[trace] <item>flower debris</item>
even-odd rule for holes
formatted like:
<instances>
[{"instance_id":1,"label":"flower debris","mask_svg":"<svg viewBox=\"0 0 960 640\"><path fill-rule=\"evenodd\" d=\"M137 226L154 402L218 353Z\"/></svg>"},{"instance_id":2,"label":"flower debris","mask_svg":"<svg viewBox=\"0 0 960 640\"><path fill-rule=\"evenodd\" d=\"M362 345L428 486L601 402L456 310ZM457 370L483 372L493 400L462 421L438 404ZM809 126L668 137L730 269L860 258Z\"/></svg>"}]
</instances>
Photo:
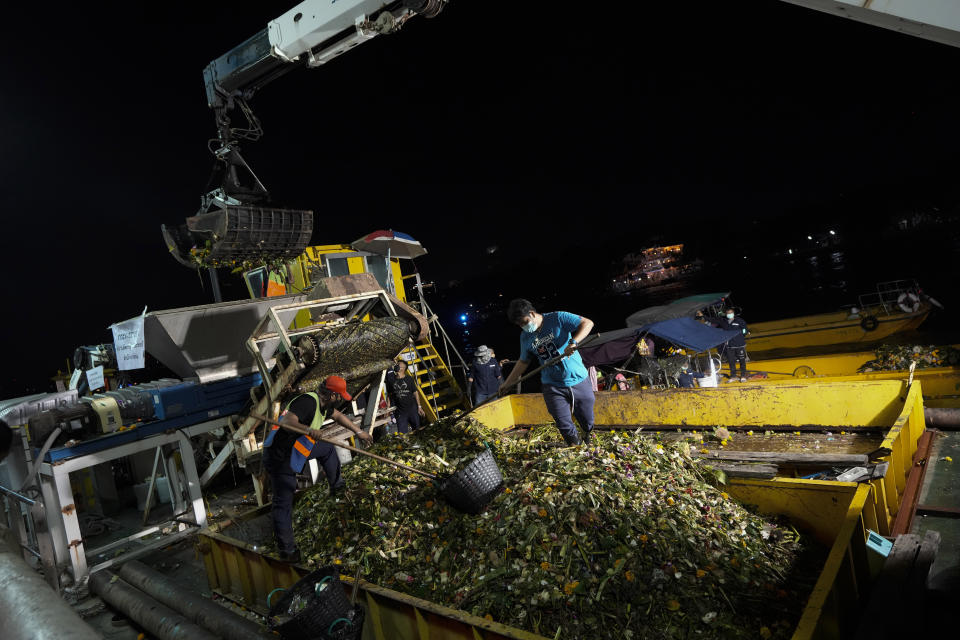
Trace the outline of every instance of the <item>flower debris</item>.
<instances>
[{"instance_id":1,"label":"flower debris","mask_svg":"<svg viewBox=\"0 0 960 640\"><path fill-rule=\"evenodd\" d=\"M635 638L721 637L725 638L790 637L825 557L820 548L800 536L792 527L754 515L715 486L718 481L711 469L691 456L689 442L668 442L631 432L594 434L591 446L564 448L554 424L539 425L514 438L468 420L441 422L411 435L386 437L372 451L426 471L444 474L466 465L487 445L493 450L505 479L505 488L479 516L469 516L451 509L428 480L360 456L343 468L349 495L330 499L325 482L305 492L297 502L293 518L298 544L309 565L340 564L345 575L360 570L364 579L398 591L553 638L612 637Z\"/></svg>"}]
</instances>

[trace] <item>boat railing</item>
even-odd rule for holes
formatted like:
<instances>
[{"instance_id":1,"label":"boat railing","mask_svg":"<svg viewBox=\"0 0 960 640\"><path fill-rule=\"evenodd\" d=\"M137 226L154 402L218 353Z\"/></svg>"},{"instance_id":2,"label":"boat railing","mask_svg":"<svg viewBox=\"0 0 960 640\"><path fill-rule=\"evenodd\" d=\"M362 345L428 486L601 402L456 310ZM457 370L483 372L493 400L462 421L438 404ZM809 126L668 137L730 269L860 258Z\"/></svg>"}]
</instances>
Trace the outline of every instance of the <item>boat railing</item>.
<instances>
[{"instance_id":1,"label":"boat railing","mask_svg":"<svg viewBox=\"0 0 960 640\"><path fill-rule=\"evenodd\" d=\"M917 295L920 290L915 280L896 280L876 284L876 292L860 295L858 298L861 310L868 309L882 309L884 315L890 315L898 312L898 306L901 295L909 293Z\"/></svg>"}]
</instances>

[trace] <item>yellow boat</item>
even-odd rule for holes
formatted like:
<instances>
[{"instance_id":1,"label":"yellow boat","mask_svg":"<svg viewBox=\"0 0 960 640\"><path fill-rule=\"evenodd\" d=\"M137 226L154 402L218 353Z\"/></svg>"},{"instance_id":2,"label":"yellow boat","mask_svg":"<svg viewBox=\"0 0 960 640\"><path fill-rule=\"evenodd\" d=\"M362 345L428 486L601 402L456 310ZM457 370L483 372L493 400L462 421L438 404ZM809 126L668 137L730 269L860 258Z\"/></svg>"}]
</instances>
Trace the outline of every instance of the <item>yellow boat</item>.
<instances>
[{"instance_id":1,"label":"yellow boat","mask_svg":"<svg viewBox=\"0 0 960 640\"><path fill-rule=\"evenodd\" d=\"M876 292L858 297L860 305L849 310L750 324L747 339L748 351L755 354L775 355L768 352L815 346L847 344L873 344L884 341L896 333L915 329L926 319L933 307L931 299L923 297L915 282L902 280L878 284Z\"/></svg>"},{"instance_id":2,"label":"yellow boat","mask_svg":"<svg viewBox=\"0 0 960 640\"><path fill-rule=\"evenodd\" d=\"M768 378L759 380L751 378L751 382L773 382L806 378L823 379L824 382L853 381L904 380L910 376L909 370L859 372L860 368L869 361L876 359L876 353L872 351L852 352L826 355L798 356L786 358L752 359L748 362L748 374L764 374ZM960 408L960 367L942 367L919 368L914 370L913 379L922 382L924 406L936 408ZM960 345L950 345L954 348L960 349Z\"/></svg>"}]
</instances>

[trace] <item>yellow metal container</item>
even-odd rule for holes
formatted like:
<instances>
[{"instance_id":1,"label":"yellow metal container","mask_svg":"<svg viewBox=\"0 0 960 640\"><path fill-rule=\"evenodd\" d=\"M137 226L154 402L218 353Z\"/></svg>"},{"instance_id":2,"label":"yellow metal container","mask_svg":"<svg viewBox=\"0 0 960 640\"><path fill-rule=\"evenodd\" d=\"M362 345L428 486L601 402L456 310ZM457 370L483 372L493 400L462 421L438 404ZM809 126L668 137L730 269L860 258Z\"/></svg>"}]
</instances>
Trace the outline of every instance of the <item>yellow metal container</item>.
<instances>
[{"instance_id":1,"label":"yellow metal container","mask_svg":"<svg viewBox=\"0 0 960 640\"><path fill-rule=\"evenodd\" d=\"M909 379L909 370L858 373L858 369L877 355L872 351L859 351L848 353L784 358L751 360L748 364L750 373L763 372L769 377L765 380L756 380L761 383L793 381L797 378L809 378L823 382L855 381L904 380ZM923 384L923 401L925 406L940 408L960 408L960 367L934 367L914 370L914 378ZM960 345L951 345L959 349Z\"/></svg>"},{"instance_id":2,"label":"yellow metal container","mask_svg":"<svg viewBox=\"0 0 960 640\"><path fill-rule=\"evenodd\" d=\"M919 384L908 388L903 382L883 381L860 383L798 384L763 387L746 384L734 388L608 392L597 394L596 415L598 425L715 425L824 424L849 428L882 426L888 429L883 446L890 450L887 477L863 484L780 478L768 481L732 479L726 491L744 503L756 505L762 513L786 515L796 527L829 548L828 556L793 636L794 640L813 638L839 638L856 627L856 601L872 576L865 543L868 529L886 534L900 503L916 442L924 427ZM535 639L541 637L362 581L359 600L367 606L368 618L362 637L367 640L456 640ZM211 588L254 609L264 610L267 596L274 588L291 586L307 571L266 556L230 536L229 522L200 531L199 544ZM539 393L505 397L480 408L472 415L489 426L505 430L521 424L533 424L551 421ZM265 507L251 515L265 514Z\"/></svg>"}]
</instances>

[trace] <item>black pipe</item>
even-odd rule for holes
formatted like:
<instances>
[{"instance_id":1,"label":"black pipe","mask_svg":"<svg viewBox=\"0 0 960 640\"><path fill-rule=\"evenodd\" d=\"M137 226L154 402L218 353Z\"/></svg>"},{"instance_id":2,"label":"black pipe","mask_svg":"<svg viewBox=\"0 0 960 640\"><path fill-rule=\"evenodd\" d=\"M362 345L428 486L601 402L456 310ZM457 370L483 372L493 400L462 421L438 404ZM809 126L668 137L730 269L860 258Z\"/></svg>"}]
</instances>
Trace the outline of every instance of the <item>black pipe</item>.
<instances>
[{"instance_id":1,"label":"black pipe","mask_svg":"<svg viewBox=\"0 0 960 640\"><path fill-rule=\"evenodd\" d=\"M926 424L930 427L945 430L955 430L960 429L960 409L954 408L943 408L925 407L924 412Z\"/></svg>"},{"instance_id":2,"label":"black pipe","mask_svg":"<svg viewBox=\"0 0 960 640\"><path fill-rule=\"evenodd\" d=\"M269 638L276 640L276 636L265 631L257 624L240 616L208 599L190 591L159 572L135 560L126 562L119 571L120 577L160 602L182 614L195 623L200 625L219 636L233 640L265 640Z\"/></svg>"},{"instance_id":3,"label":"black pipe","mask_svg":"<svg viewBox=\"0 0 960 640\"><path fill-rule=\"evenodd\" d=\"M92 592L133 620L151 634L162 640L218 640L217 636L190 622L184 617L135 588L108 570L103 570L90 575L89 586Z\"/></svg>"},{"instance_id":4,"label":"black pipe","mask_svg":"<svg viewBox=\"0 0 960 640\"><path fill-rule=\"evenodd\" d=\"M0 526L0 636L6 640L97 640L102 636L85 622L22 558L20 545L11 535L11 531Z\"/></svg>"}]
</instances>

